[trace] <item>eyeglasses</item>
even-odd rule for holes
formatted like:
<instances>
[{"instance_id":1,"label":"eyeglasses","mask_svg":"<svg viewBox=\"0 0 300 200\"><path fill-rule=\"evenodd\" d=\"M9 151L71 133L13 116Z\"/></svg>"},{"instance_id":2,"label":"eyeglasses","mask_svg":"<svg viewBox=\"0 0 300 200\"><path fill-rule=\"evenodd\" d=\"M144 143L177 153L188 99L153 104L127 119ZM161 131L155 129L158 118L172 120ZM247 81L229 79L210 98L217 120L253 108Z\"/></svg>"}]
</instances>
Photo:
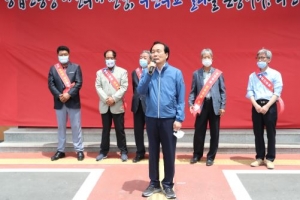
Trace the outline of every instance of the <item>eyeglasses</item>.
<instances>
[{"instance_id":1,"label":"eyeglasses","mask_svg":"<svg viewBox=\"0 0 300 200\"><path fill-rule=\"evenodd\" d=\"M112 57L107 57L104 59L109 60L114 60L116 58Z\"/></svg>"},{"instance_id":2,"label":"eyeglasses","mask_svg":"<svg viewBox=\"0 0 300 200\"><path fill-rule=\"evenodd\" d=\"M256 57L257 60L263 60L267 58L268 57L264 57L262 56L260 57Z\"/></svg>"}]
</instances>

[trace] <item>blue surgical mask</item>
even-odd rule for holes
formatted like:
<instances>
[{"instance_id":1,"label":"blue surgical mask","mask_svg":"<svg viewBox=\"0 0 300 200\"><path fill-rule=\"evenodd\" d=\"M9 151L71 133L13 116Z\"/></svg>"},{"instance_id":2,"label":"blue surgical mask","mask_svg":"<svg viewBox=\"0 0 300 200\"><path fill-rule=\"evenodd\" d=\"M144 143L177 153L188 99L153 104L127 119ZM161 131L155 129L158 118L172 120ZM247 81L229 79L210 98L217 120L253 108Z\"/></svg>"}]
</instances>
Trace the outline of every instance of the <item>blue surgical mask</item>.
<instances>
[{"instance_id":1,"label":"blue surgical mask","mask_svg":"<svg viewBox=\"0 0 300 200\"><path fill-rule=\"evenodd\" d=\"M58 59L61 64L66 64L69 60L69 56L58 56Z\"/></svg>"},{"instance_id":2,"label":"blue surgical mask","mask_svg":"<svg viewBox=\"0 0 300 200\"><path fill-rule=\"evenodd\" d=\"M265 68L267 65L267 63L263 61L258 61L257 64L257 66L261 69Z\"/></svg>"},{"instance_id":3,"label":"blue surgical mask","mask_svg":"<svg viewBox=\"0 0 300 200\"><path fill-rule=\"evenodd\" d=\"M109 68L113 68L115 65L115 60L109 59L110 60L105 60L106 62L106 66Z\"/></svg>"},{"instance_id":4,"label":"blue surgical mask","mask_svg":"<svg viewBox=\"0 0 300 200\"><path fill-rule=\"evenodd\" d=\"M141 59L140 58L139 63L142 68L146 68L148 65L148 61L144 59Z\"/></svg>"}]
</instances>

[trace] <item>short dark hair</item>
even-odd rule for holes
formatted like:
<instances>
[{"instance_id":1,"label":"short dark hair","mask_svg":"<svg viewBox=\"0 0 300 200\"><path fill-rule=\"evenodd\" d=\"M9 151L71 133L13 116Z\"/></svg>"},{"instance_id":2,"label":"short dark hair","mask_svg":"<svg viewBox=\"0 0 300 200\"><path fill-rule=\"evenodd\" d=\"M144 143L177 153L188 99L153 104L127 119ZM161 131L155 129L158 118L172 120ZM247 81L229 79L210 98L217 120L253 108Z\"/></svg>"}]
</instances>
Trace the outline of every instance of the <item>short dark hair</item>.
<instances>
[{"instance_id":1,"label":"short dark hair","mask_svg":"<svg viewBox=\"0 0 300 200\"><path fill-rule=\"evenodd\" d=\"M112 50L106 50L104 53L104 58L106 58L106 54L111 51L113 53L113 57L116 58L117 54L116 51Z\"/></svg>"},{"instance_id":2,"label":"short dark hair","mask_svg":"<svg viewBox=\"0 0 300 200\"><path fill-rule=\"evenodd\" d=\"M150 49L150 52L152 52L152 49L154 45L159 44L163 45L164 47L164 51L167 55L168 53L168 56L166 60L168 60L170 56L170 50L168 46L164 43L159 41L155 41Z\"/></svg>"},{"instance_id":3,"label":"short dark hair","mask_svg":"<svg viewBox=\"0 0 300 200\"><path fill-rule=\"evenodd\" d=\"M59 46L57 49L57 53L58 55L59 51L68 51L66 52L70 53L70 49L66 46Z\"/></svg>"}]
</instances>

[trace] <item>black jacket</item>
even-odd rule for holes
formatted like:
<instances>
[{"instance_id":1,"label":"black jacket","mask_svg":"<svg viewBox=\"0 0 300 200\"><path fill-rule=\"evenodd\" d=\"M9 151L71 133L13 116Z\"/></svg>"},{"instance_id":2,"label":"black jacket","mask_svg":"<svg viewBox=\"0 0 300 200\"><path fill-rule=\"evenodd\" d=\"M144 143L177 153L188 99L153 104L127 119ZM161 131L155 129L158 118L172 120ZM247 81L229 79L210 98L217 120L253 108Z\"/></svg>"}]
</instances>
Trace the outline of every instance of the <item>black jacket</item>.
<instances>
[{"instance_id":1,"label":"black jacket","mask_svg":"<svg viewBox=\"0 0 300 200\"><path fill-rule=\"evenodd\" d=\"M69 62L68 65L66 72L69 79L71 83L75 83L75 85L69 90L70 98L67 102L65 102L66 107L70 108L74 108L76 109L81 107L80 100L79 90L81 89L82 85L82 73L79 65L74 63ZM53 65L50 69L48 77L48 87L54 98L54 109L61 109L63 105L63 104L59 99L59 95L63 93L63 91L65 88L65 86L63 82L57 72L57 71Z\"/></svg>"},{"instance_id":2,"label":"black jacket","mask_svg":"<svg viewBox=\"0 0 300 200\"><path fill-rule=\"evenodd\" d=\"M142 106L144 112L144 114L146 109L145 96L138 94L137 89L139 82L139 80L135 70L132 73L132 78L133 94L131 107L131 111L134 113L137 112L139 105L140 101L138 100L141 100Z\"/></svg>"}]
</instances>

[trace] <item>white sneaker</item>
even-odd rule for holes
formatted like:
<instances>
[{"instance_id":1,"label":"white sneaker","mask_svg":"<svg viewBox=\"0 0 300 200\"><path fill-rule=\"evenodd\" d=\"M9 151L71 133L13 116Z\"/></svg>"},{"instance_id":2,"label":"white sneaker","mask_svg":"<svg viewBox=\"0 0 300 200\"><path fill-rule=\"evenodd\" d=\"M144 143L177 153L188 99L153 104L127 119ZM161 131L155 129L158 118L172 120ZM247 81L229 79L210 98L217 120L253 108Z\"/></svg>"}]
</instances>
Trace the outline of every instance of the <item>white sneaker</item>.
<instances>
[{"instance_id":1,"label":"white sneaker","mask_svg":"<svg viewBox=\"0 0 300 200\"><path fill-rule=\"evenodd\" d=\"M274 169L275 167L273 162L269 160L266 160L265 163L268 169Z\"/></svg>"},{"instance_id":2,"label":"white sneaker","mask_svg":"<svg viewBox=\"0 0 300 200\"><path fill-rule=\"evenodd\" d=\"M249 165L253 166L251 167L256 167L260 166L263 162L263 160L261 159L257 159Z\"/></svg>"}]
</instances>

